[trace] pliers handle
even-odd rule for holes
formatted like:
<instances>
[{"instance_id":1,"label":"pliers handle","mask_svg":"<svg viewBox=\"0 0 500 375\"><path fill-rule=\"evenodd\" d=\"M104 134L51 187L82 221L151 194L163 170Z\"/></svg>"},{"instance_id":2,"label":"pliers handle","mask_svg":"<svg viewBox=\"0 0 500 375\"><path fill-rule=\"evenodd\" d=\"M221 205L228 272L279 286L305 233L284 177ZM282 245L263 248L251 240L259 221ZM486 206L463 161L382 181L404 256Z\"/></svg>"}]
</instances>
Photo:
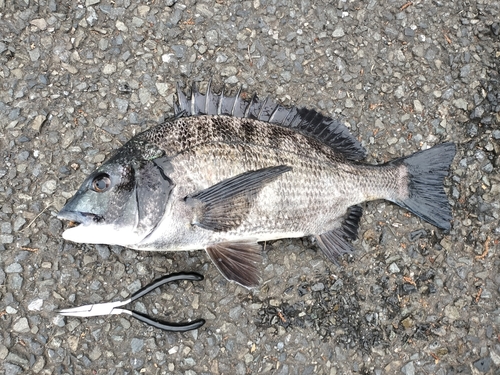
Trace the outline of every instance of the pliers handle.
<instances>
[{"instance_id":1,"label":"pliers handle","mask_svg":"<svg viewBox=\"0 0 500 375\"><path fill-rule=\"evenodd\" d=\"M153 290L162 285L171 282L179 280L188 280L199 281L203 280L203 276L197 273L188 273L182 272L167 275L155 280L149 284L132 294L130 298L124 301L119 301L97 304L93 304L72 308L65 309L58 311L59 314L67 316L89 317L94 316L118 314L125 313L147 324L166 331L182 332L196 329L200 327L205 323L205 319L199 319L195 321L187 323L173 323L154 318L139 312L117 307L125 305L149 293Z\"/></svg>"}]
</instances>

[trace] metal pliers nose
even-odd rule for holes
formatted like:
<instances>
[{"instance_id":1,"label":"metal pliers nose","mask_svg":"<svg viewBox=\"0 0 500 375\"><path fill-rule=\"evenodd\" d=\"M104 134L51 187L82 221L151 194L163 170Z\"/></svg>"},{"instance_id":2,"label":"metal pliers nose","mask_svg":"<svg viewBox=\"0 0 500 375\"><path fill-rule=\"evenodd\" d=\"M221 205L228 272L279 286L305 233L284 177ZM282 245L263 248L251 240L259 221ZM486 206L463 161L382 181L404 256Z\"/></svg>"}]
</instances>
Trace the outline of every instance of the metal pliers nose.
<instances>
[{"instance_id":1,"label":"metal pliers nose","mask_svg":"<svg viewBox=\"0 0 500 375\"><path fill-rule=\"evenodd\" d=\"M104 315L109 315L125 313L147 324L166 331L182 332L196 329L200 327L205 323L205 319L199 319L192 322L180 323L173 323L154 318L139 312L118 307L128 304L137 299L149 293L153 290L162 285L171 282L179 280L186 280L201 281L204 277L197 273L175 273L167 275L155 280L146 286L133 293L131 297L124 301L120 301L86 305L67 309L59 310L58 313L65 316L88 317Z\"/></svg>"}]
</instances>

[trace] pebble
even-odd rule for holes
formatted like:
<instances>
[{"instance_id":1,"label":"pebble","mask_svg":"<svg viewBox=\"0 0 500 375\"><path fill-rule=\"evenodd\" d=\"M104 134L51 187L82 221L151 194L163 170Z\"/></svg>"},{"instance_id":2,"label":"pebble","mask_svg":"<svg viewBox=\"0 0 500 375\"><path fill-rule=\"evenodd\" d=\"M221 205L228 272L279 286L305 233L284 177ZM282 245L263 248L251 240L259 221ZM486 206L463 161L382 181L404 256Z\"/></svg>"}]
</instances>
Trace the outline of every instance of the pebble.
<instances>
[{"instance_id":1,"label":"pebble","mask_svg":"<svg viewBox=\"0 0 500 375\"><path fill-rule=\"evenodd\" d=\"M487 358L482 358L478 360L473 363L474 367L481 372L485 373L489 371L491 369L492 361L490 357L485 357Z\"/></svg>"},{"instance_id":2,"label":"pebble","mask_svg":"<svg viewBox=\"0 0 500 375\"><path fill-rule=\"evenodd\" d=\"M318 283L314 284L311 288L311 290L317 292L317 291L321 291L325 289L325 285L322 283Z\"/></svg>"},{"instance_id":3,"label":"pebble","mask_svg":"<svg viewBox=\"0 0 500 375\"><path fill-rule=\"evenodd\" d=\"M414 108L416 113L422 113L424 109L423 105L422 104L419 100L414 100L413 105L414 103Z\"/></svg>"},{"instance_id":4,"label":"pebble","mask_svg":"<svg viewBox=\"0 0 500 375\"><path fill-rule=\"evenodd\" d=\"M117 70L117 68L115 64L106 64L102 70L103 74L109 75L115 73Z\"/></svg>"},{"instance_id":5,"label":"pebble","mask_svg":"<svg viewBox=\"0 0 500 375\"><path fill-rule=\"evenodd\" d=\"M24 333L28 332L31 330L30 329L27 318L23 317L21 317L14 323L12 327L15 332Z\"/></svg>"},{"instance_id":6,"label":"pebble","mask_svg":"<svg viewBox=\"0 0 500 375\"><path fill-rule=\"evenodd\" d=\"M237 68L233 66L228 65L226 66L225 66L221 69L220 74L223 76L231 76L235 75L238 71Z\"/></svg>"},{"instance_id":7,"label":"pebble","mask_svg":"<svg viewBox=\"0 0 500 375\"><path fill-rule=\"evenodd\" d=\"M205 34L205 38L207 42L211 45L217 45L218 43L218 34L216 30L210 30Z\"/></svg>"},{"instance_id":8,"label":"pebble","mask_svg":"<svg viewBox=\"0 0 500 375\"><path fill-rule=\"evenodd\" d=\"M117 21L116 21L115 25L118 30L123 32L127 32L128 31L128 27L125 24L125 23L119 20Z\"/></svg>"},{"instance_id":9,"label":"pebble","mask_svg":"<svg viewBox=\"0 0 500 375\"><path fill-rule=\"evenodd\" d=\"M406 364L406 365L401 368L401 371L406 375L414 375L415 373L415 369L413 361L411 361Z\"/></svg>"},{"instance_id":10,"label":"pebble","mask_svg":"<svg viewBox=\"0 0 500 375\"><path fill-rule=\"evenodd\" d=\"M396 263L391 263L388 269L390 274L399 273L400 271L400 270Z\"/></svg>"},{"instance_id":11,"label":"pebble","mask_svg":"<svg viewBox=\"0 0 500 375\"><path fill-rule=\"evenodd\" d=\"M33 311L40 311L43 305L43 299L37 299L30 302L30 304L28 306L28 310Z\"/></svg>"},{"instance_id":12,"label":"pebble","mask_svg":"<svg viewBox=\"0 0 500 375\"><path fill-rule=\"evenodd\" d=\"M140 88L139 91L139 98L142 105L144 105L146 104L150 101L151 97L151 91L145 88Z\"/></svg>"},{"instance_id":13,"label":"pebble","mask_svg":"<svg viewBox=\"0 0 500 375\"><path fill-rule=\"evenodd\" d=\"M46 20L42 18L37 18L39 19L34 19L30 21L30 24L35 26L39 29L41 30L45 30L47 28L47 24Z\"/></svg>"},{"instance_id":14,"label":"pebble","mask_svg":"<svg viewBox=\"0 0 500 375\"><path fill-rule=\"evenodd\" d=\"M126 113L128 109L129 105L129 104L128 100L121 98L116 98L115 101L116 106L118 111L121 113Z\"/></svg>"},{"instance_id":15,"label":"pebble","mask_svg":"<svg viewBox=\"0 0 500 375\"><path fill-rule=\"evenodd\" d=\"M24 372L24 371L20 366L7 362L6 361L3 365L4 370L6 375L12 375L23 374Z\"/></svg>"},{"instance_id":16,"label":"pebble","mask_svg":"<svg viewBox=\"0 0 500 375\"><path fill-rule=\"evenodd\" d=\"M43 183L41 187L41 191L46 194L51 195L56 191L57 187L57 181L55 180L48 180Z\"/></svg>"},{"instance_id":17,"label":"pebble","mask_svg":"<svg viewBox=\"0 0 500 375\"><path fill-rule=\"evenodd\" d=\"M23 271L23 270L22 266L18 263L12 263L5 268L5 272L8 273L18 273Z\"/></svg>"},{"instance_id":18,"label":"pebble","mask_svg":"<svg viewBox=\"0 0 500 375\"><path fill-rule=\"evenodd\" d=\"M453 100L453 104L456 108L465 110L466 112L468 109L468 105L465 99L461 98L459 99Z\"/></svg>"},{"instance_id":19,"label":"pebble","mask_svg":"<svg viewBox=\"0 0 500 375\"><path fill-rule=\"evenodd\" d=\"M337 30L336 28L332 34L332 37L337 38L343 37L345 34L344 30L342 29L344 28L337 28Z\"/></svg>"}]
</instances>

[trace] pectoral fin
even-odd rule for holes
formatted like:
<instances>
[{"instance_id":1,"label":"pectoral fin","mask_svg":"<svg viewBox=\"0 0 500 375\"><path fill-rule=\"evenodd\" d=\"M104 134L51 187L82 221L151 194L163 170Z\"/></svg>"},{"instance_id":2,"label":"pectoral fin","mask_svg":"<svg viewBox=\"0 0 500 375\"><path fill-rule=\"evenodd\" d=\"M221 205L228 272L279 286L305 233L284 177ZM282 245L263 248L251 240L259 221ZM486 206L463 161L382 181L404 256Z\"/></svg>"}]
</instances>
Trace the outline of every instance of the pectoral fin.
<instances>
[{"instance_id":1,"label":"pectoral fin","mask_svg":"<svg viewBox=\"0 0 500 375\"><path fill-rule=\"evenodd\" d=\"M223 275L229 280L234 281L247 288L255 287L259 285L258 265L262 263L261 246L254 242L222 242L207 247L206 250L211 259Z\"/></svg>"},{"instance_id":2,"label":"pectoral fin","mask_svg":"<svg viewBox=\"0 0 500 375\"><path fill-rule=\"evenodd\" d=\"M290 171L292 168L288 166L282 165L247 172L220 182L200 192L185 198L186 203L195 209L195 217L192 224L196 225L205 229L216 231L227 231L238 227L248 214L249 211L258 192L266 185L284 173Z\"/></svg>"},{"instance_id":3,"label":"pectoral fin","mask_svg":"<svg viewBox=\"0 0 500 375\"><path fill-rule=\"evenodd\" d=\"M359 226L359 222L362 215L362 208L359 206L352 206L347 211L344 217L339 223L340 225L336 228L332 230L316 236L317 241L320 248L327 258L334 263L338 265L338 258L344 254L351 254L353 251L350 241L357 239L357 231Z\"/></svg>"}]
</instances>

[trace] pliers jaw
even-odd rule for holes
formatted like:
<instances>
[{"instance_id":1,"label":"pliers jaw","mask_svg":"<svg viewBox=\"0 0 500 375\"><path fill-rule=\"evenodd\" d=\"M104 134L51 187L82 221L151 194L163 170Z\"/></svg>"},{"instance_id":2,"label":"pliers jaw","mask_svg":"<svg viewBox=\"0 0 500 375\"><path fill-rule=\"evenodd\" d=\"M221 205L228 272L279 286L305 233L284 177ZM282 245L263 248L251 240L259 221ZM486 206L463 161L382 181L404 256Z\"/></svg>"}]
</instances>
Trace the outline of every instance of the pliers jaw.
<instances>
[{"instance_id":1,"label":"pliers jaw","mask_svg":"<svg viewBox=\"0 0 500 375\"><path fill-rule=\"evenodd\" d=\"M130 300L125 301L121 301L111 302L96 304L90 304L77 307L64 309L57 311L60 314L66 316L85 317L89 317L105 315L119 314L117 307L124 305L130 302Z\"/></svg>"}]
</instances>

